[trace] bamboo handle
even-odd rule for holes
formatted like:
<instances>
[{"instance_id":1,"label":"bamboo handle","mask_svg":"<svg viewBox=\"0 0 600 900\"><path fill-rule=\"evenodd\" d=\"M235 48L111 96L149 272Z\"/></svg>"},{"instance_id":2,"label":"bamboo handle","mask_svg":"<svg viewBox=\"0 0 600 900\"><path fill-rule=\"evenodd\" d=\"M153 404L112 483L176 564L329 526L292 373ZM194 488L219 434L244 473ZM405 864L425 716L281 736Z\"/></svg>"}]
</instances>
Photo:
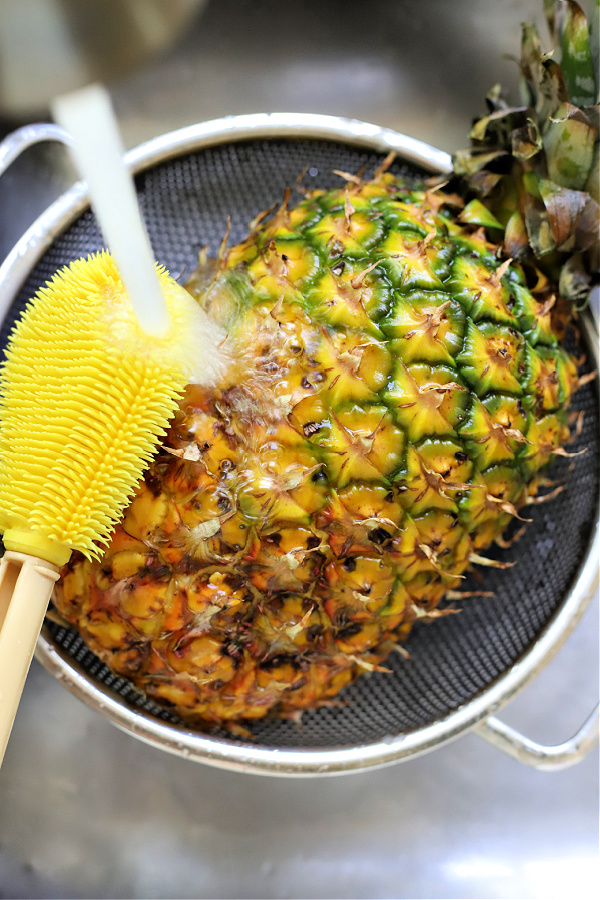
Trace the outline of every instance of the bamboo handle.
<instances>
[{"instance_id":1,"label":"bamboo handle","mask_svg":"<svg viewBox=\"0 0 600 900\"><path fill-rule=\"evenodd\" d=\"M0 766L2 761L43 620L54 585L59 576L58 567L42 559L8 550L0 561Z\"/></svg>"}]
</instances>

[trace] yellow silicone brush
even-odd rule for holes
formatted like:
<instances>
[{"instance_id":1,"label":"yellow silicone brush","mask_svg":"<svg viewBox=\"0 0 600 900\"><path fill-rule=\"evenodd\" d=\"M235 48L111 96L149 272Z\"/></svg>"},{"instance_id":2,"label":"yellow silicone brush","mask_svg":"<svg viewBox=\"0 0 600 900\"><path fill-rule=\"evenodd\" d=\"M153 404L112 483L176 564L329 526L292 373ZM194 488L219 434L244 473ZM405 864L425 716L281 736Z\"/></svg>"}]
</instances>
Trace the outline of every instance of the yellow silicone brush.
<instances>
[{"instance_id":1,"label":"yellow silicone brush","mask_svg":"<svg viewBox=\"0 0 600 900\"><path fill-rule=\"evenodd\" d=\"M1 762L37 638L58 571L76 548L89 557L98 555L146 467L187 383L215 381L224 356L215 349L223 338L188 293L154 263L139 213L133 184L122 163L122 148L108 99L102 89L94 87L60 100L54 114L73 136L76 161L88 181L93 206L112 252L76 261L61 271L31 300L12 333L0 375L0 528L7 551L0 564L0 758Z\"/></svg>"}]
</instances>

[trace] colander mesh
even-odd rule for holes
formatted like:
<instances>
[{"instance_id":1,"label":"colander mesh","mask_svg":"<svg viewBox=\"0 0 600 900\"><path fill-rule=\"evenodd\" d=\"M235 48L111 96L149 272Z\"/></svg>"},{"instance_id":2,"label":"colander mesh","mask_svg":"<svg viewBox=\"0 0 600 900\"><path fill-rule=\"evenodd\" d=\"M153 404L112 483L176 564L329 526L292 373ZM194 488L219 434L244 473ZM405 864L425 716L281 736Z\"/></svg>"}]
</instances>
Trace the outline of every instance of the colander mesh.
<instances>
[{"instance_id":1,"label":"colander mesh","mask_svg":"<svg viewBox=\"0 0 600 900\"><path fill-rule=\"evenodd\" d=\"M487 555L519 562L509 570L486 569L464 581L464 590L491 590L494 597L464 600L461 613L415 629L407 645L410 660L393 653L387 664L393 674L376 673L364 676L338 696L339 704L304 713L300 725L290 721L263 721L252 725L257 746L317 748L351 746L409 732L438 720L486 689L524 654L559 609L583 559L595 519L598 490L598 401L593 384L578 391L573 408L586 410L582 433L571 449L589 448L586 454L569 460L558 459L551 470L552 477L565 482L568 488L550 503L530 508L533 521L523 538L508 551L490 550ZM140 202L156 257L176 276L186 277L194 268L200 248L207 245L215 255L231 217L231 244L244 238L249 222L259 212L282 199L286 186L293 189L301 172L306 169L302 184L311 188L339 185L339 178L331 173L332 168L353 172L365 165L368 172L382 161L378 154L329 141L299 140L258 140L223 145L188 154L149 169L136 179ZM92 213L84 213L45 253L18 297L1 331L3 346L11 324L26 301L61 265L104 246ZM169 722L169 714L144 698L125 679L114 676L86 646L76 632L48 622L45 632L94 678L106 684L128 703ZM396 164L392 170L410 176L410 171Z\"/></svg>"}]
</instances>

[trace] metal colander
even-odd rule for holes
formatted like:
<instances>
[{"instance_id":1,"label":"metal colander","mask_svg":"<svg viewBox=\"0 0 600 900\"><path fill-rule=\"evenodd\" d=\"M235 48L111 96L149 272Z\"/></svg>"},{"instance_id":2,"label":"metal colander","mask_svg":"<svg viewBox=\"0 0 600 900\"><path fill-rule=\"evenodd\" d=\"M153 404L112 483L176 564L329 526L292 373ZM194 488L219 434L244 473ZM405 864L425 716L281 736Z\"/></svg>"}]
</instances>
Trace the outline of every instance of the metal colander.
<instances>
[{"instance_id":1,"label":"metal colander","mask_svg":"<svg viewBox=\"0 0 600 900\"><path fill-rule=\"evenodd\" d=\"M379 765L427 750L471 727L508 700L553 654L581 615L593 588L598 486L598 388L593 381L575 394L574 409L585 411L583 430L571 450L588 449L586 454L556 461L549 474L567 486L553 501L530 508L532 521L523 537L508 550L489 550L488 555L519 563L507 570L488 569L469 576L463 589L493 591L494 597L465 599L461 613L414 629L407 645L409 660L395 653L385 663L393 672L365 675L339 695L337 704L302 714L301 722L267 719L253 724L254 741L244 741L218 730L205 734L195 733L143 696L124 679L113 675L84 644L77 632L47 621L38 646L38 658L84 700L108 714L117 724L166 749L223 766L290 774L341 771ZM391 147L400 153L391 170L409 177L449 167L446 155L398 135L359 123L305 116L234 118L165 136L131 153L140 205L157 259L183 281L195 267L199 250L206 245L215 256L231 218L230 244L242 240L255 214L281 200L287 186L298 200L297 181L302 172L305 188L325 188L341 184L331 169L372 172ZM15 296L0 332L3 346L14 320L30 296L63 265L104 245L90 209L77 214L86 200L80 185L51 209L25 238L21 253L9 257L0 284L8 284ZM16 283L28 274L15 294Z\"/></svg>"}]
</instances>

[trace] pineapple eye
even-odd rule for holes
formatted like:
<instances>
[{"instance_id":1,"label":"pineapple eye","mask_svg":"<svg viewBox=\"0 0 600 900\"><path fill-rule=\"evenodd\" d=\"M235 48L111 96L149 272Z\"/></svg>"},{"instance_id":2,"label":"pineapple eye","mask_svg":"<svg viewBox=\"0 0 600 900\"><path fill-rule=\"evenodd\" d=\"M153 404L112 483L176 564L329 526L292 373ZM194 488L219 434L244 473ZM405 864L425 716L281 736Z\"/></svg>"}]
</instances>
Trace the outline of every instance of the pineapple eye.
<instances>
[{"instance_id":1,"label":"pineapple eye","mask_svg":"<svg viewBox=\"0 0 600 900\"><path fill-rule=\"evenodd\" d=\"M372 542L380 545L385 543L391 537L390 533L383 528L377 528L369 533L369 538Z\"/></svg>"},{"instance_id":2,"label":"pineapple eye","mask_svg":"<svg viewBox=\"0 0 600 900\"><path fill-rule=\"evenodd\" d=\"M318 432L322 427L320 423L314 422L307 422L303 427L303 432L307 438ZM317 480L314 477L313 480Z\"/></svg>"}]
</instances>

